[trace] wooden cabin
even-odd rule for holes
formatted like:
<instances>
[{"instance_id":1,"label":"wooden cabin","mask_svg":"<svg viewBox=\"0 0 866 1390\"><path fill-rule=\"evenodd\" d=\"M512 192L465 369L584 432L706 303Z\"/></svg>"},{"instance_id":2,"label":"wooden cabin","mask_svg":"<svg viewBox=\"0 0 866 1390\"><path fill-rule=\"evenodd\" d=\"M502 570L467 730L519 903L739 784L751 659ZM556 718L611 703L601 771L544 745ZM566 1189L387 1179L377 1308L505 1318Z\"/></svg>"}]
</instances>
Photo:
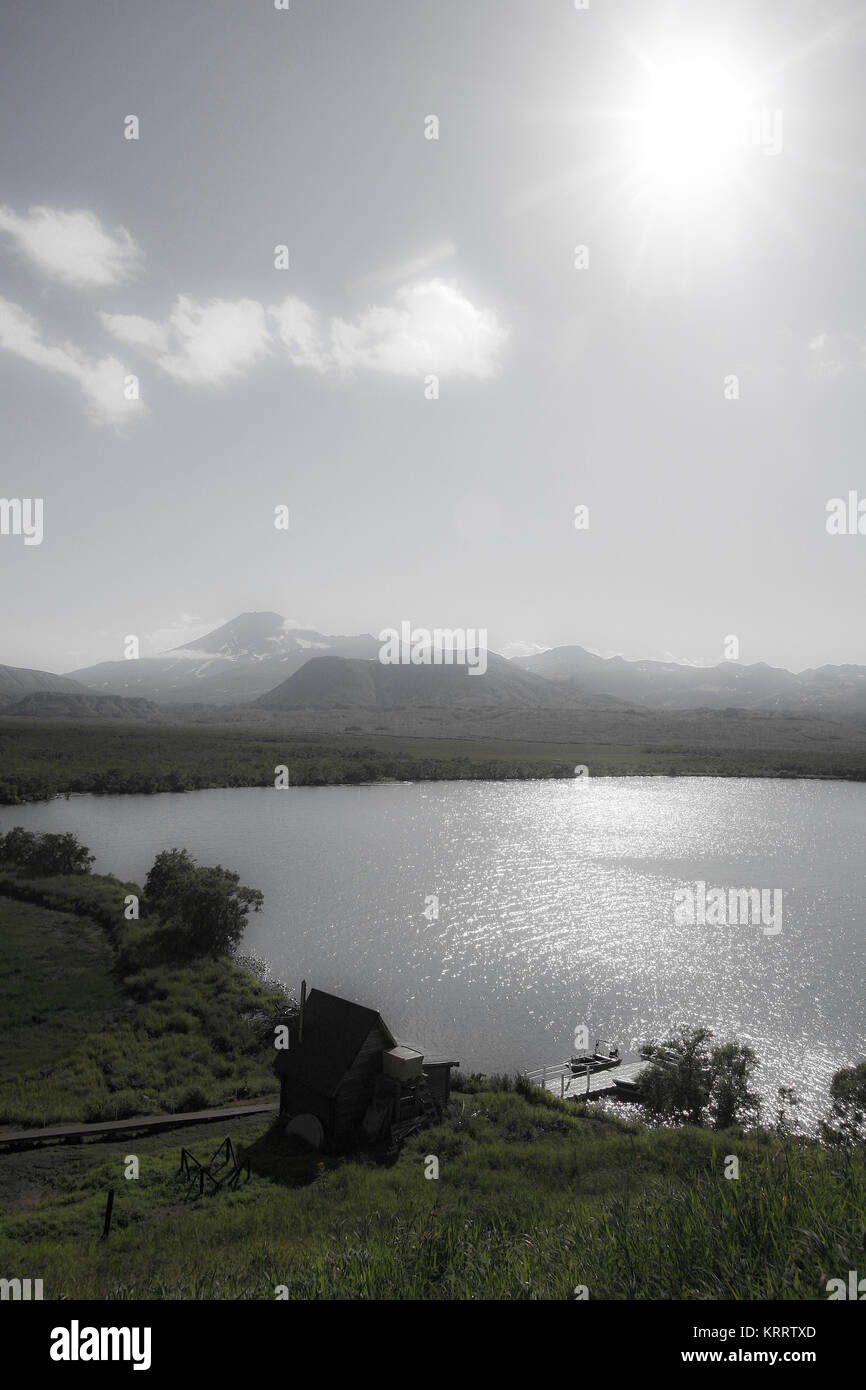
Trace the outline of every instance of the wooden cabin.
<instances>
[{"instance_id":1,"label":"wooden cabin","mask_svg":"<svg viewBox=\"0 0 866 1390\"><path fill-rule=\"evenodd\" d=\"M332 1148L397 1139L414 1128L439 1118L450 1096L450 1071L459 1063L443 1056L426 1055L419 1049L399 1043L376 1010L315 989L303 996L300 1016L290 1027L288 1048L277 1052L274 1069L280 1080L280 1112L286 1119L312 1115L321 1123L326 1146Z\"/></svg>"}]
</instances>

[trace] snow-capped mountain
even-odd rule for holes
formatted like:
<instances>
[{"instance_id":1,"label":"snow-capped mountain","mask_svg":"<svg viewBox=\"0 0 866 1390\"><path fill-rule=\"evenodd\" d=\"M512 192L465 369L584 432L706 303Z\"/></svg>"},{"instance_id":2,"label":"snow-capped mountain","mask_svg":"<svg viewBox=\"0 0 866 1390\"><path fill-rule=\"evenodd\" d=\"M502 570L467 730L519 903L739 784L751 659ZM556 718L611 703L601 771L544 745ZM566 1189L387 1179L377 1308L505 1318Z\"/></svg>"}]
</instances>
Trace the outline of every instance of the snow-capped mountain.
<instances>
[{"instance_id":1,"label":"snow-capped mountain","mask_svg":"<svg viewBox=\"0 0 866 1390\"><path fill-rule=\"evenodd\" d=\"M157 656L101 663L69 674L89 689L105 694L141 696L164 703L232 704L251 701L284 681L314 656L339 656L370 659L377 656L381 642L369 634L354 636L328 636L316 631L289 626L279 614L267 612L243 614L203 637Z\"/></svg>"}]
</instances>

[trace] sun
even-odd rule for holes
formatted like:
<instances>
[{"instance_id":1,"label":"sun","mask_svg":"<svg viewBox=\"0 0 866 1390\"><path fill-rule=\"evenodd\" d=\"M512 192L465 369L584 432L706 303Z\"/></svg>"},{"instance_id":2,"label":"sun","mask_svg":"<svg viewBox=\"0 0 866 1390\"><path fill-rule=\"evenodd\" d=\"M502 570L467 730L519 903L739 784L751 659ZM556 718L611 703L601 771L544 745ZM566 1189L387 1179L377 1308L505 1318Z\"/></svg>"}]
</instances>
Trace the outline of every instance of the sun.
<instances>
[{"instance_id":1,"label":"sun","mask_svg":"<svg viewBox=\"0 0 866 1390\"><path fill-rule=\"evenodd\" d=\"M705 194L722 191L737 179L750 105L749 86L744 73L730 56L715 50L683 48L645 62L643 86L631 114L632 151L631 159L635 184L646 193L681 203L692 203Z\"/></svg>"}]
</instances>

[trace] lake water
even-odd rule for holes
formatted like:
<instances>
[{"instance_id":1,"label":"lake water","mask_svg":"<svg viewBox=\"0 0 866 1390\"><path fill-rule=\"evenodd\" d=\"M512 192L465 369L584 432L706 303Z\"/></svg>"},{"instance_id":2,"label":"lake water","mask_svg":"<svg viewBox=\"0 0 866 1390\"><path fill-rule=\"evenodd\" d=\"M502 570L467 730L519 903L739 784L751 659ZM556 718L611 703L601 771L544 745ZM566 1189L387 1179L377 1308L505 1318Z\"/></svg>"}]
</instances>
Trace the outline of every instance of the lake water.
<instances>
[{"instance_id":1,"label":"lake water","mask_svg":"<svg viewBox=\"0 0 866 1390\"><path fill-rule=\"evenodd\" d=\"M679 1023L702 1024L750 1043L763 1061L759 1088L770 1097L779 1084L795 1084L804 1098L803 1120L823 1113L832 1071L866 1057L864 990L866 979L866 785L812 781L593 778L512 783L431 783L328 788L238 789L152 796L80 797L0 811L0 829L74 830L97 857L93 869L140 883L160 850L183 846L202 864L222 863L265 894L264 910L251 918L243 950L262 956L294 992L301 981L377 1007L396 1035L459 1059L463 1070L516 1070L561 1060L571 1052L577 1025L632 1050L640 1039L662 1036ZM675 893L702 881L710 889L753 888L781 892L781 923L709 925L683 923L674 911Z\"/></svg>"}]
</instances>

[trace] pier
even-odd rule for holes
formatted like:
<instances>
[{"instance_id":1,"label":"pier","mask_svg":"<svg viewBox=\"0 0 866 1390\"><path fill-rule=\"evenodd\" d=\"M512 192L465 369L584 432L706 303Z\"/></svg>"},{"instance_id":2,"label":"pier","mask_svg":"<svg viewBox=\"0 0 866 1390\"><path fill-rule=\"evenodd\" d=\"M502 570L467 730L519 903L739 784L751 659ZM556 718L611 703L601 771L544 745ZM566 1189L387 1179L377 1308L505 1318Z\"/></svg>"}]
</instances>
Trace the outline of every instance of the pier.
<instances>
[{"instance_id":1,"label":"pier","mask_svg":"<svg viewBox=\"0 0 866 1390\"><path fill-rule=\"evenodd\" d=\"M566 1099L600 1098L616 1095L628 1100L628 1093L637 1087L640 1077L648 1064L642 1060L593 1073L573 1075L570 1062L560 1062L533 1069L524 1073L530 1082Z\"/></svg>"}]
</instances>

